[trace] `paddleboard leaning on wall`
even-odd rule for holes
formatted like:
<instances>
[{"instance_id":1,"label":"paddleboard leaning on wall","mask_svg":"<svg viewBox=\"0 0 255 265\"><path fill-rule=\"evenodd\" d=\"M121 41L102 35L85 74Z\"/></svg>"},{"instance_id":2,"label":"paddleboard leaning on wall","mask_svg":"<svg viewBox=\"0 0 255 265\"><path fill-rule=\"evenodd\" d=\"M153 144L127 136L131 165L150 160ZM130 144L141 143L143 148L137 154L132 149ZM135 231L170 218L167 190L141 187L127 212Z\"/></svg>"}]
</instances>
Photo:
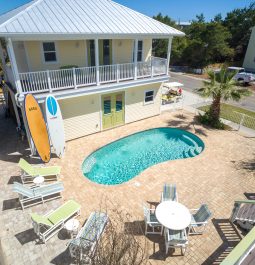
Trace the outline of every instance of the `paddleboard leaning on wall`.
<instances>
[{"instance_id":1,"label":"paddleboard leaning on wall","mask_svg":"<svg viewBox=\"0 0 255 265\"><path fill-rule=\"evenodd\" d=\"M64 155L65 147L65 141L64 126L61 111L58 103L56 99L53 95L49 95L46 97L45 104L46 116L48 129L52 145L54 149L56 154L58 157L62 157Z\"/></svg>"},{"instance_id":2,"label":"paddleboard leaning on wall","mask_svg":"<svg viewBox=\"0 0 255 265\"><path fill-rule=\"evenodd\" d=\"M49 137L46 124L40 107L38 103L32 94L27 94L25 98L25 113L28 124L28 128L33 141L37 151L42 161L46 163L50 161L51 155L51 149L50 144Z\"/></svg>"}]
</instances>

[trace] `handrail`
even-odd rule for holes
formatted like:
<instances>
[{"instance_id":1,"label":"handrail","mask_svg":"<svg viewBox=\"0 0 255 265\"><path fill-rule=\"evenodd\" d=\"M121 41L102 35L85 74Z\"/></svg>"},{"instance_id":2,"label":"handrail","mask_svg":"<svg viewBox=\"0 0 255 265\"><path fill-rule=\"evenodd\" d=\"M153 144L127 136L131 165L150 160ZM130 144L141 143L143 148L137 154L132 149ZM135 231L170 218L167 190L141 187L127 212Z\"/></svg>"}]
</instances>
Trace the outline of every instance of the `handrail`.
<instances>
[{"instance_id":1,"label":"handrail","mask_svg":"<svg viewBox=\"0 0 255 265\"><path fill-rule=\"evenodd\" d=\"M221 265L237 265L241 264L250 252L251 250L255 248L255 226L239 243L230 253L220 264Z\"/></svg>"},{"instance_id":2,"label":"handrail","mask_svg":"<svg viewBox=\"0 0 255 265\"><path fill-rule=\"evenodd\" d=\"M133 80L147 78L151 78L162 75L167 75L167 60L163 58L150 57L152 58L145 62L117 64L107 65L99 65L99 71L97 71L95 66L75 68L38 71L35 72L19 73L19 76L23 92L27 93L30 92L34 93L45 92L51 92L64 89L76 89L80 87L98 85L108 83L117 83L121 81ZM96 76L99 75L99 78ZM96 81L99 80L99 83Z\"/></svg>"}]
</instances>

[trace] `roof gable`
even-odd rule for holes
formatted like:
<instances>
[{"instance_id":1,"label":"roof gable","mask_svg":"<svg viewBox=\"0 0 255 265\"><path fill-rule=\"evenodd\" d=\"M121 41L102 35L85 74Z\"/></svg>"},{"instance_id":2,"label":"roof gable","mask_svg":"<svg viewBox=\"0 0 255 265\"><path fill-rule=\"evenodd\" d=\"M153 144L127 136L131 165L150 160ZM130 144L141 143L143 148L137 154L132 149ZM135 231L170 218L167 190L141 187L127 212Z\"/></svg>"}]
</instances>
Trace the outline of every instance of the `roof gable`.
<instances>
[{"instance_id":1,"label":"roof gable","mask_svg":"<svg viewBox=\"0 0 255 265\"><path fill-rule=\"evenodd\" d=\"M0 17L0 35L3 36L16 34L23 35L30 35L37 34L41 35L50 34L59 34L106 35L136 35L157 35L161 36L178 35L184 35L182 32L144 15L110 0L37 0L29 3L5 14Z\"/></svg>"}]
</instances>

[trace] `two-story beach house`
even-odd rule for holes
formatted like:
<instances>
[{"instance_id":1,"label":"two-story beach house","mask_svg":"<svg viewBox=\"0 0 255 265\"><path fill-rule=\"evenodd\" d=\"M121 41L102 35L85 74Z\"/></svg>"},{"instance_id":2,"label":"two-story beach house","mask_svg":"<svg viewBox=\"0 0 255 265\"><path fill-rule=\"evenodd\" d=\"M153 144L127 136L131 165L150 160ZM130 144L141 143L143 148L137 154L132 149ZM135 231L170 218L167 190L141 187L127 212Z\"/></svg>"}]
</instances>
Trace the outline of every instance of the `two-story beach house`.
<instances>
[{"instance_id":1,"label":"two-story beach house","mask_svg":"<svg viewBox=\"0 0 255 265\"><path fill-rule=\"evenodd\" d=\"M7 81L6 89L9 89L18 107L16 111L23 115L17 115L17 123L20 116L26 126L23 108L24 96L31 92L42 105L47 95L51 93L57 98L60 105L64 121L66 140L69 140L160 114L160 88L162 83L169 80L168 68L170 57L172 37L185 35L183 33L142 14L109 0L36 0L0 16L0 37L5 40L8 56L7 60L4 49L1 48L0 53L4 66L5 74ZM159 39L168 39L167 58L152 57L152 40Z\"/></svg>"}]
</instances>

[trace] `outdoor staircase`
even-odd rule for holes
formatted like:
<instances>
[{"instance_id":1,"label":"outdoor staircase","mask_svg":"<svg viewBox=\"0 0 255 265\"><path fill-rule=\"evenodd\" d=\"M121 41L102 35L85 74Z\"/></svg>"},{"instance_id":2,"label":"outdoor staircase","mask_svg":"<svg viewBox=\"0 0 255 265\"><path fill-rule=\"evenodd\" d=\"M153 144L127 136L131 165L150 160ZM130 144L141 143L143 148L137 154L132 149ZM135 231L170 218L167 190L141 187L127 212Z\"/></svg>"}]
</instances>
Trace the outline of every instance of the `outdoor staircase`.
<instances>
[{"instance_id":1,"label":"outdoor staircase","mask_svg":"<svg viewBox=\"0 0 255 265\"><path fill-rule=\"evenodd\" d=\"M240 201L235 201L230 220L233 222L237 221L238 224L243 228L249 230L252 228L255 223L255 200L242 200Z\"/></svg>"}]
</instances>

